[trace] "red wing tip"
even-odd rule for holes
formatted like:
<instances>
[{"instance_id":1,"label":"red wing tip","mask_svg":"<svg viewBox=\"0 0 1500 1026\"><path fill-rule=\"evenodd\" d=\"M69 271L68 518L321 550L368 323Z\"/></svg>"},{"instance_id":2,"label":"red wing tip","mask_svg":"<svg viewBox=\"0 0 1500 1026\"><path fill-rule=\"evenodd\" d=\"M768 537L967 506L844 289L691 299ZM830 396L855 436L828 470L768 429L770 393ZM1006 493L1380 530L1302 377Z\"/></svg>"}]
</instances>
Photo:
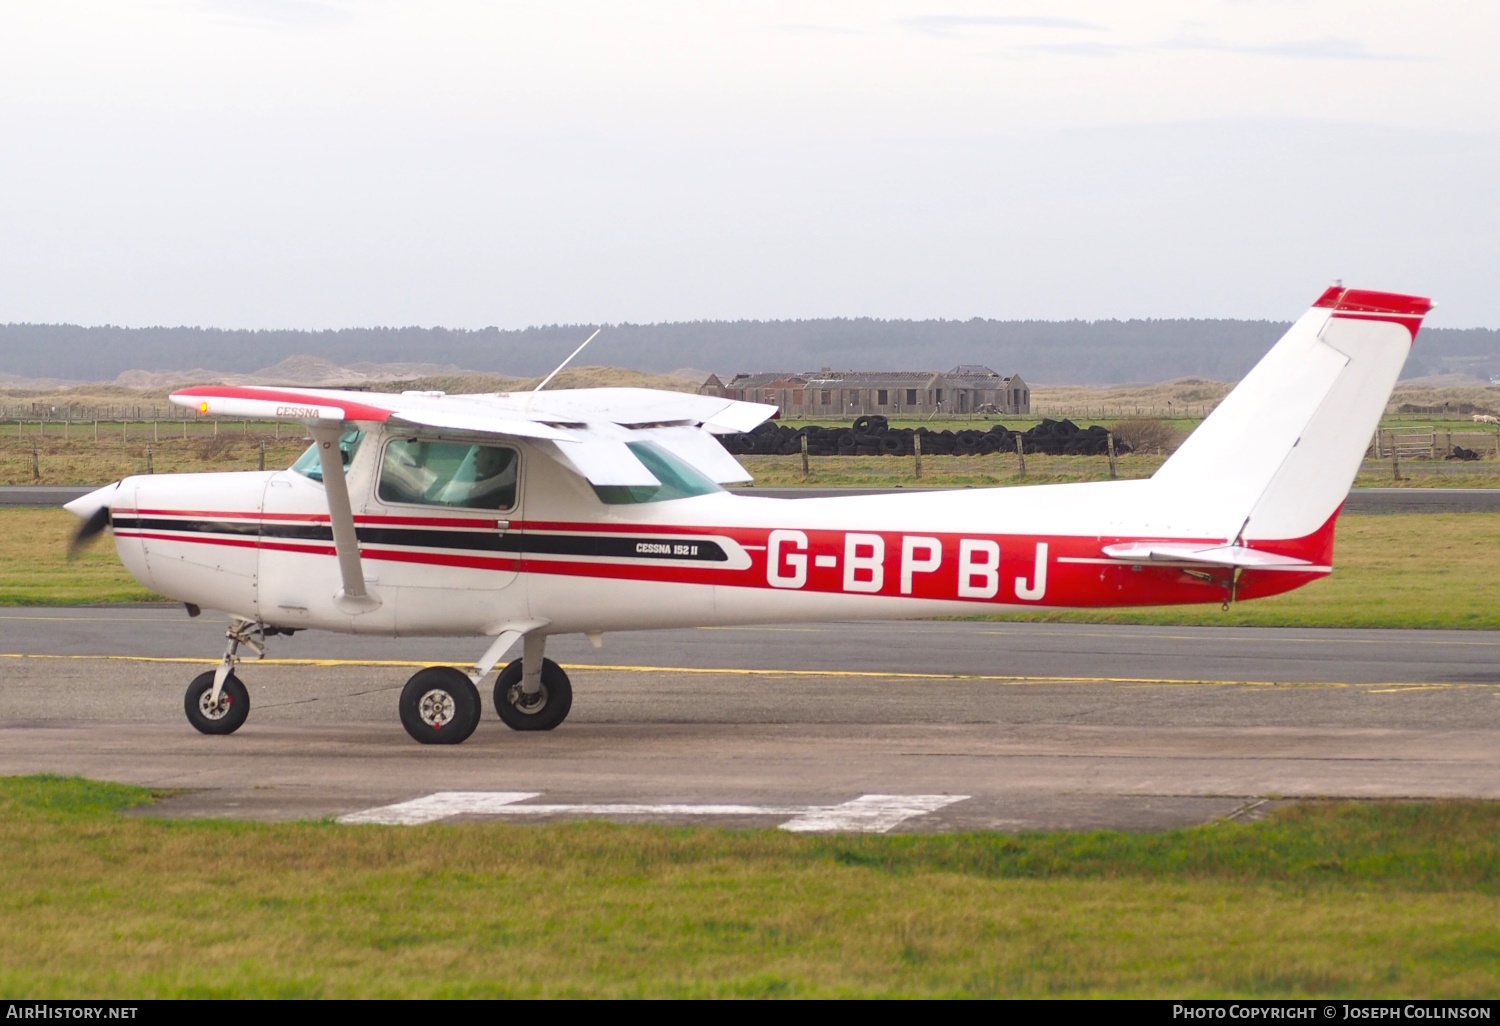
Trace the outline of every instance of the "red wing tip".
<instances>
[{"instance_id":1,"label":"red wing tip","mask_svg":"<svg viewBox=\"0 0 1500 1026\"><path fill-rule=\"evenodd\" d=\"M223 385L205 385L185 388L171 393L171 397L217 399L247 399L295 404L318 405L343 409L345 419L383 422L392 415L393 410L357 401L338 394L311 392L290 387Z\"/></svg>"},{"instance_id":2,"label":"red wing tip","mask_svg":"<svg viewBox=\"0 0 1500 1026\"><path fill-rule=\"evenodd\" d=\"M1429 298L1410 295L1369 290L1348 289L1338 285L1329 287L1312 306L1350 313L1383 314L1422 317L1432 309L1433 304Z\"/></svg>"}]
</instances>

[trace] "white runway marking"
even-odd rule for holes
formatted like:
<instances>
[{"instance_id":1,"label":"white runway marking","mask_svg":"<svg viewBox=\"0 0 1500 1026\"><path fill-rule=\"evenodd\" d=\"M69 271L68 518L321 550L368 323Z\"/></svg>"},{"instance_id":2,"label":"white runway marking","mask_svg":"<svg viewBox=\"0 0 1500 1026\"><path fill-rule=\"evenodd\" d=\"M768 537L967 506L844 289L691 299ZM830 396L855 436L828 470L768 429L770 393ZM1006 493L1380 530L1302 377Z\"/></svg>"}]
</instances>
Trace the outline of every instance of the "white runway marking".
<instances>
[{"instance_id":1,"label":"white runway marking","mask_svg":"<svg viewBox=\"0 0 1500 1026\"><path fill-rule=\"evenodd\" d=\"M507 805L540 796L538 792L440 792L425 797L355 813L340 817L337 822L351 824L416 825L464 814L493 814Z\"/></svg>"},{"instance_id":2,"label":"white runway marking","mask_svg":"<svg viewBox=\"0 0 1500 1026\"><path fill-rule=\"evenodd\" d=\"M907 819L927 814L965 799L969 796L942 795L868 795L831 807L811 807L797 817L780 825L780 829L797 832L885 832Z\"/></svg>"},{"instance_id":3,"label":"white runway marking","mask_svg":"<svg viewBox=\"0 0 1500 1026\"><path fill-rule=\"evenodd\" d=\"M586 804L518 804L541 795L534 792L440 792L421 798L341 816L340 824L418 825L461 815L610 817L615 816L766 816L789 817L779 828L794 832L886 832L907 819L927 814L970 797L962 795L867 795L833 806L773 806L730 804L650 804L628 803Z\"/></svg>"}]
</instances>

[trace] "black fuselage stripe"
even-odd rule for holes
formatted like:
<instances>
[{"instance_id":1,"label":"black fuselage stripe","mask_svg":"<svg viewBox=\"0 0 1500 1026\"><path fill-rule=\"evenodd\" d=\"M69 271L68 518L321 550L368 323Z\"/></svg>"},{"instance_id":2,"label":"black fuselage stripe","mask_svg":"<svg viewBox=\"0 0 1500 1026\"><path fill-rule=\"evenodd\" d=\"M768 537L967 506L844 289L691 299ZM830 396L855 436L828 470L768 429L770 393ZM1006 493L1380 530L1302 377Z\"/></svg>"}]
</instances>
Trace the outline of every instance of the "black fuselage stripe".
<instances>
[{"instance_id":1,"label":"black fuselage stripe","mask_svg":"<svg viewBox=\"0 0 1500 1026\"><path fill-rule=\"evenodd\" d=\"M690 538L471 531L403 527L395 528L356 526L359 542L371 545L430 548L521 554L724 562L729 558L717 542ZM114 517L114 526L124 529L254 537L281 540L333 543L332 529L328 525L265 523L246 521Z\"/></svg>"}]
</instances>

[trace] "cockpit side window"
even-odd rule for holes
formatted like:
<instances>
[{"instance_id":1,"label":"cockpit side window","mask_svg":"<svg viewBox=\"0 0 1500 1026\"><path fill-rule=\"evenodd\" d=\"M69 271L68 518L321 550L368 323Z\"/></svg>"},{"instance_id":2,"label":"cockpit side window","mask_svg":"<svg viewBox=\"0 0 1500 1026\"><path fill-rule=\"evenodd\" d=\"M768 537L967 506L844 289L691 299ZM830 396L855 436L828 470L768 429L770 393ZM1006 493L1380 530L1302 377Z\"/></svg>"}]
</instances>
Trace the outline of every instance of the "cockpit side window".
<instances>
[{"instance_id":1,"label":"cockpit side window","mask_svg":"<svg viewBox=\"0 0 1500 1026\"><path fill-rule=\"evenodd\" d=\"M376 494L382 502L497 511L514 508L516 500L519 454L516 449L504 446L414 438L393 440L385 447Z\"/></svg>"},{"instance_id":2,"label":"cockpit side window","mask_svg":"<svg viewBox=\"0 0 1500 1026\"><path fill-rule=\"evenodd\" d=\"M321 482L323 478L317 443L313 443L298 459L290 469L311 479ZM349 467L364 437L364 431L352 428L341 435L339 445L344 467Z\"/></svg>"}]
</instances>

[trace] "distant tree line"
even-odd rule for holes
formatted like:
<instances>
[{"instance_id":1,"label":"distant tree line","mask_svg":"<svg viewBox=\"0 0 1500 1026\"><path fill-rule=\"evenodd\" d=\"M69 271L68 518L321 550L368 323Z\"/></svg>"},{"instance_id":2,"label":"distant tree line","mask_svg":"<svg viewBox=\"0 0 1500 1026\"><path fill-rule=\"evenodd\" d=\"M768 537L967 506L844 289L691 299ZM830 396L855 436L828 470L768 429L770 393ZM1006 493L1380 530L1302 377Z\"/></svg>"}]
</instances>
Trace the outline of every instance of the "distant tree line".
<instances>
[{"instance_id":1,"label":"distant tree line","mask_svg":"<svg viewBox=\"0 0 1500 1026\"><path fill-rule=\"evenodd\" d=\"M662 372L688 367L725 374L747 371L841 369L945 369L959 363L983 363L1004 374L1019 372L1031 383L1108 384L1199 377L1227 381L1238 380L1289 326L1285 322L1197 319L1070 321L925 320L921 321L856 318L773 321L717 321L609 325L579 362ZM546 373L593 330L590 325L556 325L523 329L355 328L322 331L0 324L0 372L24 376L104 381L132 369L249 372L265 368L293 355L308 354L341 364L414 362L455 365L464 369L522 376ZM1452 367L1484 374L1491 361L1500 370L1500 331L1484 329L1424 331L1405 375L1410 377Z\"/></svg>"}]
</instances>

